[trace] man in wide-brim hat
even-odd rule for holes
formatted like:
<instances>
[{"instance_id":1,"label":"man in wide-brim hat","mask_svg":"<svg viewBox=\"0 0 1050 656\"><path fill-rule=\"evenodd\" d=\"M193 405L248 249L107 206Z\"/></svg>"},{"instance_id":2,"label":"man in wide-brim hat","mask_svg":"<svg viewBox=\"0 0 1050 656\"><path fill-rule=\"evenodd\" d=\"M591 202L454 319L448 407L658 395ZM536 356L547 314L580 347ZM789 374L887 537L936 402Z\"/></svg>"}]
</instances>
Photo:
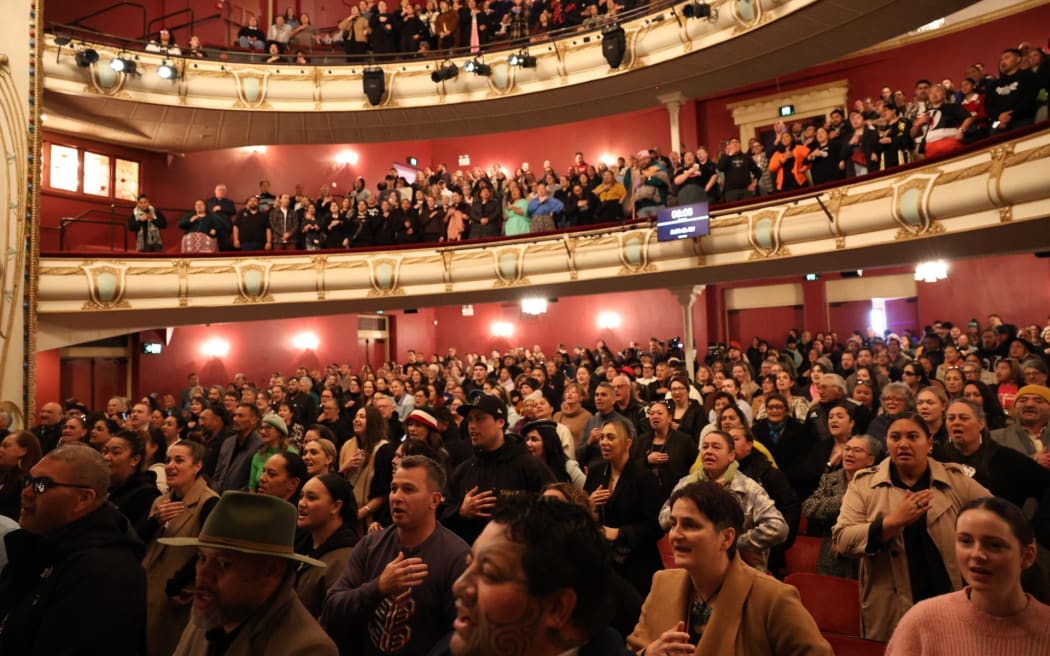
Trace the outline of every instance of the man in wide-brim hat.
<instances>
[{"instance_id":1,"label":"man in wide-brim hat","mask_svg":"<svg viewBox=\"0 0 1050 656\"><path fill-rule=\"evenodd\" d=\"M292 505L276 497L238 492L228 492L221 497L196 538L160 538L161 543L176 546L197 547L196 581L191 619L175 651L175 656L204 656L215 653L233 656L263 654L337 656L335 645L300 601L294 589L297 567L326 567L324 562L294 553L293 549L296 523L296 510Z\"/></svg>"}]
</instances>

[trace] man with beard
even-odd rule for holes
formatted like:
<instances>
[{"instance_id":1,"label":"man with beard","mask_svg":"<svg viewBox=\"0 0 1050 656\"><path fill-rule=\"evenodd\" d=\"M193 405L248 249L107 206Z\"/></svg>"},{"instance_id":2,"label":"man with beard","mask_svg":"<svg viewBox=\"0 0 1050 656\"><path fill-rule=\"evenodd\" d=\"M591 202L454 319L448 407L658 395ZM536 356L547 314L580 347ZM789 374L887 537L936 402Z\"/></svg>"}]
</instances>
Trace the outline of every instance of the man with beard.
<instances>
[{"instance_id":1,"label":"man with beard","mask_svg":"<svg viewBox=\"0 0 1050 656\"><path fill-rule=\"evenodd\" d=\"M407 456L400 461L393 475L389 499L392 521L390 527L366 536L355 546L346 569L328 592L321 618L322 624L336 642L344 656L391 654L402 656L427 654L438 638L450 629L455 613L451 585L465 570L468 544L437 522L436 513L441 502L445 481L444 472L436 462L423 456Z\"/></svg>"},{"instance_id":2,"label":"man with beard","mask_svg":"<svg viewBox=\"0 0 1050 656\"><path fill-rule=\"evenodd\" d=\"M196 538L159 538L162 544L180 547L197 547L196 578L191 621L184 631L175 652L176 656L209 656L213 654L264 654L335 656L338 650L298 598L294 587L297 569L303 566L326 567L324 562L294 553L296 509L276 496L232 492L222 496Z\"/></svg>"}]
</instances>

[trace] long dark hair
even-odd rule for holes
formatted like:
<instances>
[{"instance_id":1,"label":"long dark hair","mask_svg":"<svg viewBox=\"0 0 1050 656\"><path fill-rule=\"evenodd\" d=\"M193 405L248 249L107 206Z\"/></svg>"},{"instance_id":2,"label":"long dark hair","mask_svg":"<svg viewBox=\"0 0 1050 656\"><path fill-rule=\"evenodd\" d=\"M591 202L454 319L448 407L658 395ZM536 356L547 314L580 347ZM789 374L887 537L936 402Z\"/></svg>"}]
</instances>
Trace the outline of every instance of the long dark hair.
<instances>
[{"instance_id":1,"label":"long dark hair","mask_svg":"<svg viewBox=\"0 0 1050 656\"><path fill-rule=\"evenodd\" d=\"M11 434L7 437L12 437L20 447L26 449L26 453L19 461L16 466L0 474L0 487L5 487L10 484L20 484L21 481L42 457L42 450L38 439L35 434L27 431L18 431ZM15 488L21 490L20 485Z\"/></svg>"},{"instance_id":2,"label":"long dark hair","mask_svg":"<svg viewBox=\"0 0 1050 656\"><path fill-rule=\"evenodd\" d=\"M549 425L538 425L528 430L537 432L541 439L543 446L543 460L553 473L556 479L563 482L572 482L566 470L567 457L563 450L560 440L554 427Z\"/></svg>"},{"instance_id":3,"label":"long dark hair","mask_svg":"<svg viewBox=\"0 0 1050 656\"><path fill-rule=\"evenodd\" d=\"M1007 422L1007 418L1004 410L997 398L994 391L986 384L980 381L965 381L963 387L964 395L967 386L974 386L980 393L982 400L982 408L985 414L986 425L989 430L994 430L1006 427Z\"/></svg>"}]
</instances>

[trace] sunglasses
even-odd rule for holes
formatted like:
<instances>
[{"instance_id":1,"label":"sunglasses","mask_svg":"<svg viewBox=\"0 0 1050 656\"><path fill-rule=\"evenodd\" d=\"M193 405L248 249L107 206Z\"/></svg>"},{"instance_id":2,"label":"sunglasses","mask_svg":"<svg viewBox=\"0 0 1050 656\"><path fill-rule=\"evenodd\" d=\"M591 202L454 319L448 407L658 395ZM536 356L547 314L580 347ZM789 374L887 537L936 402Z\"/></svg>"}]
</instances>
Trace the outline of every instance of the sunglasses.
<instances>
[{"instance_id":1,"label":"sunglasses","mask_svg":"<svg viewBox=\"0 0 1050 656\"><path fill-rule=\"evenodd\" d=\"M91 486L85 485L63 483L57 482L47 477L40 477L34 478L30 477L23 480L22 487L26 489L31 487L36 494L43 494L48 490L55 487L63 487L81 489L92 489Z\"/></svg>"}]
</instances>

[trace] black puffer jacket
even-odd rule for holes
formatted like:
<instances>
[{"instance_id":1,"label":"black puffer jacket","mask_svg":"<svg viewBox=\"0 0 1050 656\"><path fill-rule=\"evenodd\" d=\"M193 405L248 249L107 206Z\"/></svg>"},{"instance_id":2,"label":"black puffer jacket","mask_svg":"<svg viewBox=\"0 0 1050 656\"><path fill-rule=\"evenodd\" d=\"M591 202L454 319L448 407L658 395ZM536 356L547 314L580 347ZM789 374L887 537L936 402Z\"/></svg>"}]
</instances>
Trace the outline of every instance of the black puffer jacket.
<instances>
[{"instance_id":1,"label":"black puffer jacket","mask_svg":"<svg viewBox=\"0 0 1050 656\"><path fill-rule=\"evenodd\" d=\"M22 530L13 531L4 537L9 561L0 578L0 653L24 656L67 656L96 654L102 651L109 656L132 656L145 653L146 577L141 562L145 549L126 519L113 505L107 504L45 537Z\"/></svg>"}]
</instances>

